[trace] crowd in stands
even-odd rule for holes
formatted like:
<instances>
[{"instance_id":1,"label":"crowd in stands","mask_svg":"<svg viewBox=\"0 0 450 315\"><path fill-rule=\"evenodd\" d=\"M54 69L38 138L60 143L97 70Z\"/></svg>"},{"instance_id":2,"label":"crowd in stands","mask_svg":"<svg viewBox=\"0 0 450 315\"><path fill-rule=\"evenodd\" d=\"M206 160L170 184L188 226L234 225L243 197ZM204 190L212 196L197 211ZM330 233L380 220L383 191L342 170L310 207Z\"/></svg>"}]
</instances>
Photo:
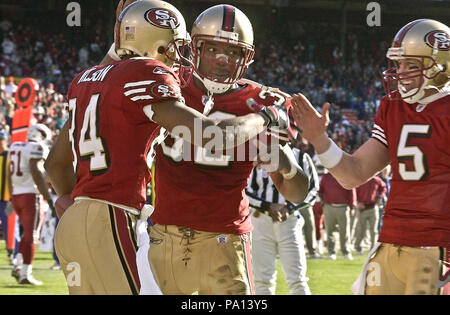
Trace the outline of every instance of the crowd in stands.
<instances>
[{"instance_id":1,"label":"crowd in stands","mask_svg":"<svg viewBox=\"0 0 450 315\"><path fill-rule=\"evenodd\" d=\"M289 28L291 33L284 38L268 32L264 40L256 42L255 62L249 68L246 77L265 84L279 88L288 93L303 92L318 109L326 100L332 104L330 134L344 149L351 152L369 138L372 121L382 95L381 73L386 63L384 56L387 46L387 41L378 41L376 45L368 45L362 38L367 39L367 34L362 35L358 32L348 32L346 43L345 61L337 38L329 30L333 28L328 25L311 25L296 23L294 27ZM0 73L2 77L0 107L0 129L8 129L14 110L14 98L4 90L10 83L11 78L32 77L37 79L40 85L34 111L38 120L48 125L57 136L67 115L65 108L67 88L73 77L84 68L98 63L109 47L106 22L95 18L84 20L83 23L90 25L85 32L57 33L36 27L39 23L38 18L32 19L25 23L20 23L12 18L3 19L0 24Z\"/></svg>"},{"instance_id":2,"label":"crowd in stands","mask_svg":"<svg viewBox=\"0 0 450 315\"><path fill-rule=\"evenodd\" d=\"M65 96L69 85L74 76L82 70L99 62L109 47L108 40L106 36L106 24L103 20L85 19L89 32L77 32L68 28L63 32L53 32L47 27L35 27L43 23L40 17L29 17L26 24L13 16L9 16L0 21L0 39L1 43L0 52L0 129L9 131L16 103L12 94L5 90L15 90L21 78L32 77L38 81L39 87L33 111L37 122L46 124L53 132L54 136L58 135L67 117Z\"/></svg>"},{"instance_id":3,"label":"crowd in stands","mask_svg":"<svg viewBox=\"0 0 450 315\"><path fill-rule=\"evenodd\" d=\"M255 62L249 68L247 75L250 79L276 87L288 93L303 93L319 111L323 103L328 102L332 104L330 116L331 121L329 129L330 136L344 149L348 152L352 152L368 139L373 119L379 105L380 100L384 93L381 80L381 76L386 64L385 53L388 45L386 40L380 42L378 46L368 45L363 40L359 41L356 33L349 33L346 42L346 57L344 61L339 42L333 37L327 38L325 34L329 32L330 26L321 28L316 25L314 31L306 32L302 26L295 41L281 40L274 37L256 44ZM319 44L305 34L314 34L319 38L325 38L327 45Z\"/></svg>"}]
</instances>

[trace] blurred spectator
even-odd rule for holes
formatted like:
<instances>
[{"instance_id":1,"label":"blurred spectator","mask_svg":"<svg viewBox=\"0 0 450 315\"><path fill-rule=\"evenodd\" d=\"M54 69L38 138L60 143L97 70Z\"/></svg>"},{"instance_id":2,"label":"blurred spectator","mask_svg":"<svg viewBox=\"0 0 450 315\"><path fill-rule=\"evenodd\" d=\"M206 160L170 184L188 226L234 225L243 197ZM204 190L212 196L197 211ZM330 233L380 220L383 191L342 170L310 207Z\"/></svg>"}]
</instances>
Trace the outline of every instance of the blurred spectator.
<instances>
[{"instance_id":1,"label":"blurred spectator","mask_svg":"<svg viewBox=\"0 0 450 315\"><path fill-rule=\"evenodd\" d=\"M11 28L12 27L12 23L7 19L3 19L0 23L0 30L4 33L8 32Z\"/></svg>"},{"instance_id":2,"label":"blurred spectator","mask_svg":"<svg viewBox=\"0 0 450 315\"><path fill-rule=\"evenodd\" d=\"M8 57L12 57L15 51L15 45L11 37L7 36L3 39L2 46L3 54Z\"/></svg>"},{"instance_id":3,"label":"blurred spectator","mask_svg":"<svg viewBox=\"0 0 450 315\"><path fill-rule=\"evenodd\" d=\"M378 206L386 193L386 185L380 177L374 175L374 177L362 185L356 188L358 205L357 203L357 224L355 245L355 249L359 255L362 255L362 250L361 243L366 234L367 230L369 231L370 239L370 249L374 246L378 235L378 229L379 211Z\"/></svg>"},{"instance_id":4,"label":"blurred spectator","mask_svg":"<svg viewBox=\"0 0 450 315\"><path fill-rule=\"evenodd\" d=\"M348 190L341 186L330 173L324 173L320 182L319 195L322 202L322 205L327 236L327 247L330 260L336 260L335 239L333 234L337 225L339 234L340 248L342 253L346 259L353 260L350 247L350 213L356 206L356 189Z\"/></svg>"},{"instance_id":5,"label":"blurred spectator","mask_svg":"<svg viewBox=\"0 0 450 315\"><path fill-rule=\"evenodd\" d=\"M384 209L386 205L390 189L390 182L392 174L391 173L391 166L390 164L384 168L380 173L378 176L382 179L386 186L386 192L381 201L381 203L379 206L379 223L377 229L378 229L378 233L379 235L381 229L382 223L383 213L384 215Z\"/></svg>"},{"instance_id":6,"label":"blurred spectator","mask_svg":"<svg viewBox=\"0 0 450 315\"><path fill-rule=\"evenodd\" d=\"M4 90L7 96L12 97L13 97L17 89L17 85L15 84L14 79L11 75L8 79Z\"/></svg>"}]
</instances>

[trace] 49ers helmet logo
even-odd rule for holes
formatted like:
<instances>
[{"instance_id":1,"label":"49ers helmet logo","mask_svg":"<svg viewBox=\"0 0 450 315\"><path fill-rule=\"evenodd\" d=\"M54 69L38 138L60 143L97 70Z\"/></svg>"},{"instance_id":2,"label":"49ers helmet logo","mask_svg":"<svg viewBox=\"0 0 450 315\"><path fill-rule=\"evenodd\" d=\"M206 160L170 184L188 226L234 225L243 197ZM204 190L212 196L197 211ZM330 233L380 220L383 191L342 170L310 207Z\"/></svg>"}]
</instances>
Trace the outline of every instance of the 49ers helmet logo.
<instances>
[{"instance_id":1,"label":"49ers helmet logo","mask_svg":"<svg viewBox=\"0 0 450 315\"><path fill-rule=\"evenodd\" d=\"M176 14L169 10L161 8L155 8L147 11L144 16L147 22L148 22L158 27L165 28L172 28L171 25L170 21L173 20L176 28L179 24Z\"/></svg>"},{"instance_id":2,"label":"49ers helmet logo","mask_svg":"<svg viewBox=\"0 0 450 315\"><path fill-rule=\"evenodd\" d=\"M450 35L448 34L444 31L435 30L430 32L426 34L424 40L428 46L441 50L447 51L450 50Z\"/></svg>"}]
</instances>

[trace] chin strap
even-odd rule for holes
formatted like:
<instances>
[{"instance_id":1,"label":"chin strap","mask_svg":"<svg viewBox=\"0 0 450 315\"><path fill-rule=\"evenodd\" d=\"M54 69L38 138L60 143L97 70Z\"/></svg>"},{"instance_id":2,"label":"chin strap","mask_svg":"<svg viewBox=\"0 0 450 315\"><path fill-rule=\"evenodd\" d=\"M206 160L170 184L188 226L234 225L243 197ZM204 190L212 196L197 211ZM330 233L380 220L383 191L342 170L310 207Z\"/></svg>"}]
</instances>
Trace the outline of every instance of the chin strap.
<instances>
[{"instance_id":1,"label":"chin strap","mask_svg":"<svg viewBox=\"0 0 450 315\"><path fill-rule=\"evenodd\" d=\"M221 94L226 92L230 89L232 85L230 84L218 83L208 79L204 78L203 78L195 71L193 72L194 76L203 83L203 84L208 91L215 94Z\"/></svg>"}]
</instances>

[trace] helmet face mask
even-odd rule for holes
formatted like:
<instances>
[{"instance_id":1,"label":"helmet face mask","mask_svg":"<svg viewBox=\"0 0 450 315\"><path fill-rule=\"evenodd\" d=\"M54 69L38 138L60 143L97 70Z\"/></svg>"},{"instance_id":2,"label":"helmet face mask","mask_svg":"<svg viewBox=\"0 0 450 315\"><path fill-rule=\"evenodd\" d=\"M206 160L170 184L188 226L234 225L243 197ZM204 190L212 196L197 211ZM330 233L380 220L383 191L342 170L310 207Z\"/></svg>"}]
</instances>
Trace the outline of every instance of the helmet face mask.
<instances>
[{"instance_id":1,"label":"helmet face mask","mask_svg":"<svg viewBox=\"0 0 450 315\"><path fill-rule=\"evenodd\" d=\"M385 90L388 95L392 97L394 91L398 91L402 99L403 98L411 98L419 94L424 83L424 78L431 79L433 77L429 77L425 74L434 66L425 67L425 60L430 58L434 65L434 61L429 57L424 56L404 55L405 62L408 59L418 60L419 66L415 69L403 71L399 72L399 64L398 60L393 60L389 59L388 64L388 69L383 72L383 85ZM401 83L406 81L413 81L418 82L417 86L409 89Z\"/></svg>"},{"instance_id":2,"label":"helmet face mask","mask_svg":"<svg viewBox=\"0 0 450 315\"><path fill-rule=\"evenodd\" d=\"M396 35L393 42L386 55L388 59L388 69L382 73L383 85L387 96L392 99L402 99L408 103L414 103L437 92L443 91L448 85L450 74L450 29L445 25L437 21L426 19L422 19L413 21L404 26ZM418 67L407 68L400 71L399 63L402 59L404 63L413 60L417 60ZM418 82L417 86L412 88L406 87L402 82L408 81L408 86L413 85Z\"/></svg>"},{"instance_id":3,"label":"helmet face mask","mask_svg":"<svg viewBox=\"0 0 450 315\"><path fill-rule=\"evenodd\" d=\"M164 63L169 64L172 69L177 72L180 79L182 88L188 85L192 78L192 63L189 58L190 52L190 40L182 39L176 39L165 48L164 55L168 61Z\"/></svg>"},{"instance_id":4,"label":"helmet face mask","mask_svg":"<svg viewBox=\"0 0 450 315\"><path fill-rule=\"evenodd\" d=\"M196 71L200 76L214 82L231 85L242 78L253 59L254 51L252 47L247 47L246 43L232 43L227 39L220 39L209 36L196 36L192 44L197 48L192 48L192 54L195 61Z\"/></svg>"},{"instance_id":5,"label":"helmet face mask","mask_svg":"<svg viewBox=\"0 0 450 315\"><path fill-rule=\"evenodd\" d=\"M253 61L254 54L253 35L253 30L250 22L243 12L233 6L224 4L211 7L200 14L194 23L191 33L192 38L191 51L191 57L194 74L204 85L209 92L218 94L226 92L231 86L243 77L248 67Z\"/></svg>"}]
</instances>

